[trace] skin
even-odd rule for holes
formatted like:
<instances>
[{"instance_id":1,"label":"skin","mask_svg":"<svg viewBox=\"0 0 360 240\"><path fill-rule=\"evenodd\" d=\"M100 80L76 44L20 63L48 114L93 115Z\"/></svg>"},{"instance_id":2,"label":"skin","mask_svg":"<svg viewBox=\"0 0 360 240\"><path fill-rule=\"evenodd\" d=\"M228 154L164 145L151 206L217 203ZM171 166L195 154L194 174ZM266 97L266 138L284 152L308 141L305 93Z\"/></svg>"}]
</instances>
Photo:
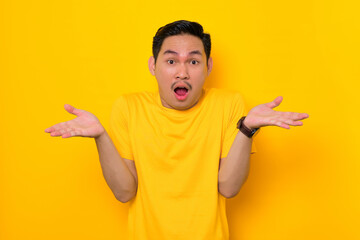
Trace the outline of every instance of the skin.
<instances>
[{"instance_id":1,"label":"skin","mask_svg":"<svg viewBox=\"0 0 360 240\"><path fill-rule=\"evenodd\" d=\"M162 105L167 108L179 110L189 109L196 105L202 95L202 90L206 77L210 74L213 63L210 57L206 62L206 56L202 42L199 38L188 34L170 36L164 40L156 62L153 56L149 58L148 64L151 74L156 77ZM122 202L127 202L136 195L137 185L137 175L134 161L121 158L106 131L96 116L84 110L65 104L64 108L68 112L77 116L76 118L66 122L61 122L44 130L54 137L59 136L63 138L76 137L87 137L94 138L98 148L100 161L105 179L116 197ZM252 141L239 131L226 158L220 159L219 168L219 193L228 198L235 196L248 176L249 168L249 159ZM279 96L270 102L258 105L249 111L244 122L245 126L252 129L268 126L276 126L287 129L291 126L302 126L301 120L308 118L308 114L304 113L276 111L272 109L279 106L283 99ZM185 100L179 100L175 97L174 88L179 84L187 85L189 89L189 94Z\"/></svg>"},{"instance_id":2,"label":"skin","mask_svg":"<svg viewBox=\"0 0 360 240\"><path fill-rule=\"evenodd\" d=\"M164 107L180 110L185 110L195 106L202 96L202 90L206 77L211 73L213 62L211 56L208 60L208 64L206 64L206 56L202 42L199 38L188 34L183 34L169 37L164 40L157 59L156 64L153 56L151 56L148 62L149 69L152 75L156 77L161 100ZM299 121L309 117L307 113L287 112L283 112L272 110L282 102L283 98L280 96L271 102L259 105L250 110L244 122L247 127L252 129L267 126L276 126L288 129L292 126L301 126L303 122ZM94 115L84 110L78 109L66 103L64 107L68 112L77 116L75 119L65 122L59 123L44 130L52 136L61 136L65 138L78 136L95 138L100 136L105 131L98 118ZM188 96L183 102L175 98L173 87L180 83L192 86Z\"/></svg>"},{"instance_id":3,"label":"skin","mask_svg":"<svg viewBox=\"0 0 360 240\"><path fill-rule=\"evenodd\" d=\"M211 73L213 62L211 56L208 60L208 64L206 64L206 56L202 41L198 37L187 34L182 34L168 37L164 40L158 55L156 63L152 55L148 62L149 69L152 75L156 77L158 83L158 87L161 100L163 106L171 109L184 110L188 109L196 105L202 95L202 88L206 78ZM301 126L302 122L298 121L308 117L307 113L283 112L274 111L273 108L279 105L283 101L280 95L272 102L259 105L250 110L244 123L248 128L252 129L267 126L278 126L289 130L289 125L297 126ZM189 90L189 95L185 101L181 101L176 98L172 86L179 83L186 83L192 87L192 90ZM199 54L190 54L195 52Z\"/></svg>"},{"instance_id":4,"label":"skin","mask_svg":"<svg viewBox=\"0 0 360 240\"><path fill-rule=\"evenodd\" d=\"M245 182L249 174L250 164L250 154L253 138L247 137L239 131L238 132L226 158L220 159L218 179L218 190L224 197L229 198L236 196ZM286 129L290 129L290 125L295 126L300 126L303 124L300 120L308 118L310 116L306 113L286 112L280 112L272 110L282 102L282 97L278 96L274 101L259 105L250 110L244 121L245 126L252 129L267 126L278 126Z\"/></svg>"},{"instance_id":5,"label":"skin","mask_svg":"<svg viewBox=\"0 0 360 240\"><path fill-rule=\"evenodd\" d=\"M184 110L191 108L198 102L202 95L202 90L206 77L210 74L212 67L212 58L209 58L207 63L203 44L200 38L187 34L182 34L168 37L164 40L158 55L156 62L153 56L151 56L148 62L149 69L152 75L156 77L158 83L158 87L161 100L163 106L171 109ZM182 101L176 98L174 92L174 87L178 84L184 84L190 87L191 89L186 99Z\"/></svg>"}]
</instances>

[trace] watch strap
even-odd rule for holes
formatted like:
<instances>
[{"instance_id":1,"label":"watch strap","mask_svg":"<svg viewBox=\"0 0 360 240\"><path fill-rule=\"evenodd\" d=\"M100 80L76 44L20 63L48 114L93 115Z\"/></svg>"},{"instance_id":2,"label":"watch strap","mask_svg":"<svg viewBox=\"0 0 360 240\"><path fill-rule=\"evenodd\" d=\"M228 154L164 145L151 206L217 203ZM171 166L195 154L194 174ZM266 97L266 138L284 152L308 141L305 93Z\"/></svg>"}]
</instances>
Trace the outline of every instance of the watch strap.
<instances>
[{"instance_id":1,"label":"watch strap","mask_svg":"<svg viewBox=\"0 0 360 240\"><path fill-rule=\"evenodd\" d=\"M247 116L243 116L239 121L238 120L237 127L243 134L249 138L250 138L260 129L258 128L252 130L246 127L243 123L246 117Z\"/></svg>"}]
</instances>

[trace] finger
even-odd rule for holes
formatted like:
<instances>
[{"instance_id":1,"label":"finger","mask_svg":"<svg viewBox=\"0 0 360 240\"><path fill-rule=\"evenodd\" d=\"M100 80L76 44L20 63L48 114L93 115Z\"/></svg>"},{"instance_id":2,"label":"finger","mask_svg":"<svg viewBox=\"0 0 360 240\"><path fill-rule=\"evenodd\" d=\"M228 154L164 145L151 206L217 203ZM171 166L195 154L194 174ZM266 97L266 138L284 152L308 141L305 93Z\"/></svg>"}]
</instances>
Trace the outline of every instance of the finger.
<instances>
[{"instance_id":1,"label":"finger","mask_svg":"<svg viewBox=\"0 0 360 240\"><path fill-rule=\"evenodd\" d=\"M64 132L64 129L68 128L68 123L66 122L61 122L63 123L59 123L51 127L46 129L45 132L47 132L51 134L51 136L57 136L61 135L62 132Z\"/></svg>"},{"instance_id":2,"label":"finger","mask_svg":"<svg viewBox=\"0 0 360 240\"><path fill-rule=\"evenodd\" d=\"M305 113L299 113L299 120L308 118L309 116L309 114Z\"/></svg>"},{"instance_id":3,"label":"finger","mask_svg":"<svg viewBox=\"0 0 360 240\"><path fill-rule=\"evenodd\" d=\"M281 96L279 96L272 101L272 102L264 104L266 105L266 106L270 108L274 108L278 106L279 106L283 99L283 97Z\"/></svg>"},{"instance_id":4,"label":"finger","mask_svg":"<svg viewBox=\"0 0 360 240\"><path fill-rule=\"evenodd\" d=\"M281 116L282 116L289 119L296 120L300 120L305 119L309 117L309 115L305 113L289 112L281 112Z\"/></svg>"},{"instance_id":5,"label":"finger","mask_svg":"<svg viewBox=\"0 0 360 240\"><path fill-rule=\"evenodd\" d=\"M64 106L65 110L74 115L78 116L80 115L82 111L81 109L77 109L74 107L68 104L65 104Z\"/></svg>"},{"instance_id":6,"label":"finger","mask_svg":"<svg viewBox=\"0 0 360 240\"><path fill-rule=\"evenodd\" d=\"M57 136L61 136L62 134L57 131L52 131L54 132L51 132L50 136L56 137Z\"/></svg>"},{"instance_id":7,"label":"finger","mask_svg":"<svg viewBox=\"0 0 360 240\"><path fill-rule=\"evenodd\" d=\"M290 129L290 126L286 124L283 123L278 126L286 129Z\"/></svg>"},{"instance_id":8,"label":"finger","mask_svg":"<svg viewBox=\"0 0 360 240\"><path fill-rule=\"evenodd\" d=\"M290 129L289 125L281 119L277 118L272 118L274 119L270 119L268 123L268 124L265 125L267 126L278 126L283 128Z\"/></svg>"},{"instance_id":9,"label":"finger","mask_svg":"<svg viewBox=\"0 0 360 240\"><path fill-rule=\"evenodd\" d=\"M276 120L275 125L286 129L290 129L290 126L287 124L281 121L277 121Z\"/></svg>"},{"instance_id":10,"label":"finger","mask_svg":"<svg viewBox=\"0 0 360 240\"><path fill-rule=\"evenodd\" d=\"M305 113L293 113L292 119L295 120L301 120L305 119L309 117L309 115Z\"/></svg>"},{"instance_id":11,"label":"finger","mask_svg":"<svg viewBox=\"0 0 360 240\"><path fill-rule=\"evenodd\" d=\"M54 131L55 129L52 127L48 127L50 128L45 129L45 132L50 133Z\"/></svg>"},{"instance_id":12,"label":"finger","mask_svg":"<svg viewBox=\"0 0 360 240\"><path fill-rule=\"evenodd\" d=\"M76 131L72 128L63 129L65 128L61 129L60 129L51 133L51 136L62 136L63 138L65 137L69 137L73 134L70 133Z\"/></svg>"},{"instance_id":13,"label":"finger","mask_svg":"<svg viewBox=\"0 0 360 240\"><path fill-rule=\"evenodd\" d=\"M70 129L70 130L61 136L64 138L74 137L77 136L81 136L81 132L80 130Z\"/></svg>"},{"instance_id":14,"label":"finger","mask_svg":"<svg viewBox=\"0 0 360 240\"><path fill-rule=\"evenodd\" d=\"M44 130L46 131L44 132L51 133L55 131L57 131L62 128L61 127L59 124L55 124L57 125L54 125Z\"/></svg>"},{"instance_id":15,"label":"finger","mask_svg":"<svg viewBox=\"0 0 360 240\"><path fill-rule=\"evenodd\" d=\"M300 121L295 121L291 119L286 118L282 118L279 120L288 125L296 126L300 126L304 124Z\"/></svg>"},{"instance_id":16,"label":"finger","mask_svg":"<svg viewBox=\"0 0 360 240\"><path fill-rule=\"evenodd\" d=\"M69 131L63 134L62 137L63 138L67 138L75 136L75 132L74 134L75 131L71 130L73 131Z\"/></svg>"},{"instance_id":17,"label":"finger","mask_svg":"<svg viewBox=\"0 0 360 240\"><path fill-rule=\"evenodd\" d=\"M55 124L53 127L53 129L57 132L59 132L69 127L67 123L68 122L60 122L62 123Z\"/></svg>"}]
</instances>

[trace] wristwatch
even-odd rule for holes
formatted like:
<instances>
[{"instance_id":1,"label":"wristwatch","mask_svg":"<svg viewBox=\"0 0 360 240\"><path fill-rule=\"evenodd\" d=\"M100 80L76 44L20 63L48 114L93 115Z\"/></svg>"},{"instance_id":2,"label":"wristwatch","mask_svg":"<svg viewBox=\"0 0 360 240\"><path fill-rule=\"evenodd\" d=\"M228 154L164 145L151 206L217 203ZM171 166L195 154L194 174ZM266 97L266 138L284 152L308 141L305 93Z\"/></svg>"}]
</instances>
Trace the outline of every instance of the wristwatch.
<instances>
[{"instance_id":1,"label":"wristwatch","mask_svg":"<svg viewBox=\"0 0 360 240\"><path fill-rule=\"evenodd\" d=\"M252 130L246 127L243 123L244 121L246 116L244 116L238 121L237 126L237 128L245 135L249 138L253 137L255 133L257 133L260 128L257 128Z\"/></svg>"}]
</instances>

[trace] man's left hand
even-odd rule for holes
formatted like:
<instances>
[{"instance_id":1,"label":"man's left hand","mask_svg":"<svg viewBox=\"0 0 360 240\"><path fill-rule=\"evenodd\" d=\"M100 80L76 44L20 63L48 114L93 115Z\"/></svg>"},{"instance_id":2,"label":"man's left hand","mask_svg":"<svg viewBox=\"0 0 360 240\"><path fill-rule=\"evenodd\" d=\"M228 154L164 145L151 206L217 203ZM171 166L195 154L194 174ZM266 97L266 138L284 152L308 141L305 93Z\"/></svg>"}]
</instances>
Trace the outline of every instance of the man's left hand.
<instances>
[{"instance_id":1,"label":"man's left hand","mask_svg":"<svg viewBox=\"0 0 360 240\"><path fill-rule=\"evenodd\" d=\"M278 126L286 129L290 129L289 125L296 126L301 126L303 123L300 121L309 117L309 115L305 113L290 112L286 112L274 111L273 108L279 106L283 99L280 95L274 101L267 103L259 105L251 109L247 115L244 121L244 125L249 128L252 129L258 128L266 126Z\"/></svg>"}]
</instances>

